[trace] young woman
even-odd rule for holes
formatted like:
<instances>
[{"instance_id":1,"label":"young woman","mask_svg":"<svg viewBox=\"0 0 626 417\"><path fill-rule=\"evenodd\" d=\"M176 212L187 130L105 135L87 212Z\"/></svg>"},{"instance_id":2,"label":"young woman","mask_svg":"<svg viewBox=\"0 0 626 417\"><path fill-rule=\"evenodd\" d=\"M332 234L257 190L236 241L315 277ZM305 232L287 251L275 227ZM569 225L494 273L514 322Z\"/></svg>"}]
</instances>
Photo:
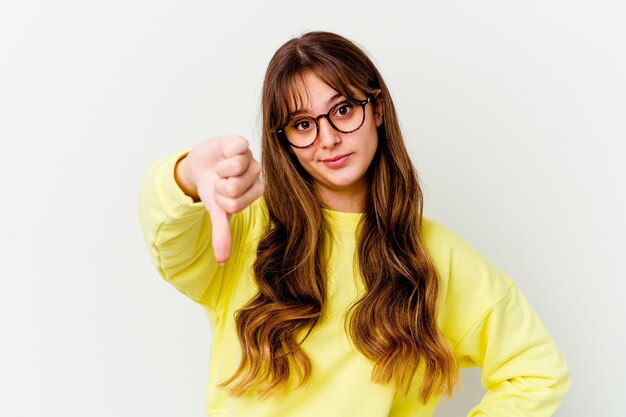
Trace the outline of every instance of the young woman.
<instances>
[{"instance_id":1,"label":"young woman","mask_svg":"<svg viewBox=\"0 0 626 417\"><path fill-rule=\"evenodd\" d=\"M206 406L208 416L322 416L326 417L365 416L431 416L442 394L450 395L459 382L459 367L480 366L487 393L469 416L551 416L570 384L566 363L536 314L510 279L457 236L433 221L422 217L422 192L403 140L390 93L370 59L350 41L333 33L313 32L291 40L279 48L269 64L263 86L262 165L254 159L244 138L230 136L207 140L192 149L154 163L143 180L139 200L140 221L150 254L162 277L206 309L214 333Z\"/></svg>"}]
</instances>

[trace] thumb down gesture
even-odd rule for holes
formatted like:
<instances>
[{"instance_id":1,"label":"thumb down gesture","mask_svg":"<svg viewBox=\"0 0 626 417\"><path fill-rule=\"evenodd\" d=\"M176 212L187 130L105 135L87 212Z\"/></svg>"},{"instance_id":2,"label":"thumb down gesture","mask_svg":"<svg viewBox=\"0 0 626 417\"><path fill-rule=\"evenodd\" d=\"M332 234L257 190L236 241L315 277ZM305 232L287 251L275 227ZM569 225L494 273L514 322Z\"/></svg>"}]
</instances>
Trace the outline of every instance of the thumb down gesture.
<instances>
[{"instance_id":1,"label":"thumb down gesture","mask_svg":"<svg viewBox=\"0 0 626 417\"><path fill-rule=\"evenodd\" d=\"M192 149L176 166L176 181L184 192L195 200L201 200L210 216L212 225L212 244L215 258L218 263L222 264L228 259L231 249L230 219L232 214L239 212L247 207L263 193L263 184L260 178L261 166L253 157L246 139L239 136L225 136L220 138L210 139L201 143Z\"/></svg>"}]
</instances>

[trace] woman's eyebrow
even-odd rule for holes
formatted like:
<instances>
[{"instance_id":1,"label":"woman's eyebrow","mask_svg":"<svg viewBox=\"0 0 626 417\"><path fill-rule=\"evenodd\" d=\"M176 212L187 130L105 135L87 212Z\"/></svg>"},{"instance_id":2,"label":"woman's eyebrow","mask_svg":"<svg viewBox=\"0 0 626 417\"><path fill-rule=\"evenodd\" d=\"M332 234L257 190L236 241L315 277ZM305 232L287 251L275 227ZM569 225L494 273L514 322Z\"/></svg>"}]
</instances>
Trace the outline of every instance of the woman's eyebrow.
<instances>
[{"instance_id":1,"label":"woman's eyebrow","mask_svg":"<svg viewBox=\"0 0 626 417\"><path fill-rule=\"evenodd\" d=\"M337 93L330 97L326 102L326 107L330 107L333 102L340 98L344 98L343 94L339 92L337 92ZM311 113L307 110L310 110L305 108L306 109L299 109L289 114L289 118L292 118L297 115L305 113Z\"/></svg>"}]
</instances>

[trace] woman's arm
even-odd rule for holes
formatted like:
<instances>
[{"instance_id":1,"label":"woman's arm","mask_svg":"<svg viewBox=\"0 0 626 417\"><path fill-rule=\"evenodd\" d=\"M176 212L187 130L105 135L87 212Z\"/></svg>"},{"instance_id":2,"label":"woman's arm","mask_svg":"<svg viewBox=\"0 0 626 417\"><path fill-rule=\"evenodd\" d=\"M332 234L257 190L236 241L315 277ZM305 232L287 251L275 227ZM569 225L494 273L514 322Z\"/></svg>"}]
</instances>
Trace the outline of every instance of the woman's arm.
<instances>
[{"instance_id":1,"label":"woman's arm","mask_svg":"<svg viewBox=\"0 0 626 417\"><path fill-rule=\"evenodd\" d=\"M140 189L138 204L140 225L151 257L157 269L164 279L195 301L215 308L221 293L222 275L237 264L237 256L219 263L214 255L215 246L224 243L216 239L215 224L204 200L198 201L186 194L176 174L181 161L187 159L197 149L204 146L203 153L208 146L221 152L220 147L214 147L216 141L233 142L223 138L205 142L191 151L161 160L152 165L143 178ZM228 247L230 251L232 233L232 249L235 254L245 235L250 218L250 193L257 193L255 199L261 194L254 190L258 176L258 164L247 150L245 157L236 157L236 165L245 172L253 169L244 180L234 175L226 179L211 171L229 170L228 163L218 155L216 164L209 164L208 176L205 171L207 157L206 152L200 157L200 165L196 164L195 178L203 178L215 174L207 191L207 183L192 186L201 195L210 195L214 202L219 199L228 201L227 211L217 204L212 211L222 210L225 218L224 230L216 238L228 233ZM246 189L237 195L237 186L233 197L220 195L220 183L223 179L227 186L231 178ZM249 157L250 161L244 164L242 160Z\"/></svg>"},{"instance_id":2,"label":"woman's arm","mask_svg":"<svg viewBox=\"0 0 626 417\"><path fill-rule=\"evenodd\" d=\"M516 286L511 284L506 293L498 302L481 315L456 346L455 351L459 353L462 366L480 366L482 370L481 382L488 391L480 403L469 413L469 417L486 416L535 416L547 417L552 415L558 407L570 384L568 367L562 355L535 312Z\"/></svg>"},{"instance_id":3,"label":"woman's arm","mask_svg":"<svg viewBox=\"0 0 626 417\"><path fill-rule=\"evenodd\" d=\"M467 367L478 366L482 368L482 383L488 391L481 402L469 413L469 417L488 416L529 417L547 417L553 414L569 387L570 382L568 366L558 348L533 309L509 277L458 236L436 223L429 221L425 223L425 234L443 283L442 326L444 333L452 345L460 366Z\"/></svg>"}]
</instances>

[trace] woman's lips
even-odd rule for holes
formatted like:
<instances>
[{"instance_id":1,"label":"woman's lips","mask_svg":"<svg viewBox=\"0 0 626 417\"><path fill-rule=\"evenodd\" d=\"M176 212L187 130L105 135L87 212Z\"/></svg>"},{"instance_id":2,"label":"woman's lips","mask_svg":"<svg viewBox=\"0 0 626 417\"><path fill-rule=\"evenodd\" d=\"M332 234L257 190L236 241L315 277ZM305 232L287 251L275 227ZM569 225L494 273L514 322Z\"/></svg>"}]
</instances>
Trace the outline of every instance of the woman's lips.
<instances>
[{"instance_id":1,"label":"woman's lips","mask_svg":"<svg viewBox=\"0 0 626 417\"><path fill-rule=\"evenodd\" d=\"M341 168L347 164L350 158L351 154L344 154L332 158L328 158L323 160L322 161L326 167L333 169Z\"/></svg>"}]
</instances>

